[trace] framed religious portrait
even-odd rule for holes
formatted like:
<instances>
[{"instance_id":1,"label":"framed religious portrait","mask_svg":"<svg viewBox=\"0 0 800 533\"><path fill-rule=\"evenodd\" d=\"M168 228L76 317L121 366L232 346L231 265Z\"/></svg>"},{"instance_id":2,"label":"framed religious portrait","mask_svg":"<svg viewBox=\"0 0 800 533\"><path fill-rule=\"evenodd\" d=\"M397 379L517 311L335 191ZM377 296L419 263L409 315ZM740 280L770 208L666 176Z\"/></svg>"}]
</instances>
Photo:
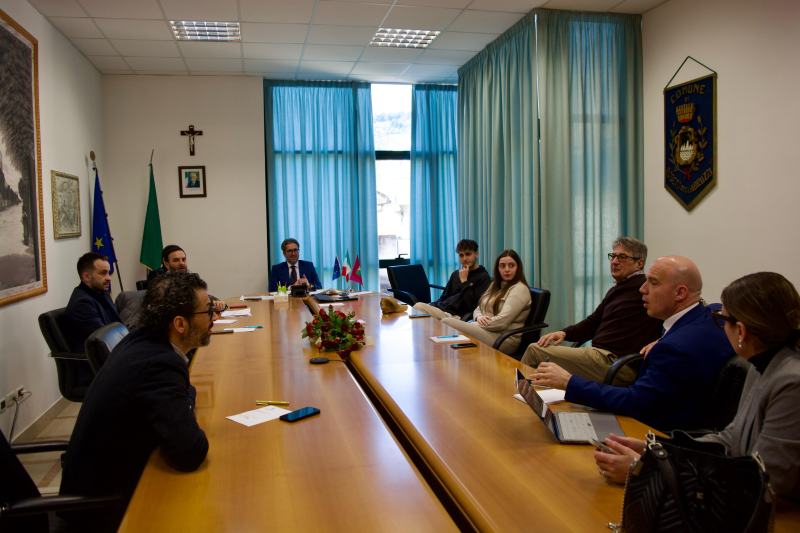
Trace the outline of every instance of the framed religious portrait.
<instances>
[{"instance_id":1,"label":"framed religious portrait","mask_svg":"<svg viewBox=\"0 0 800 533\"><path fill-rule=\"evenodd\" d=\"M207 197L205 166L181 166L179 169L179 181L180 197L184 198Z\"/></svg>"},{"instance_id":2,"label":"framed religious portrait","mask_svg":"<svg viewBox=\"0 0 800 533\"><path fill-rule=\"evenodd\" d=\"M81 236L81 220L79 186L79 178L59 171L51 170L51 181L54 239L61 239Z\"/></svg>"},{"instance_id":3,"label":"framed religious portrait","mask_svg":"<svg viewBox=\"0 0 800 533\"><path fill-rule=\"evenodd\" d=\"M38 92L38 41L7 14L0 9L0 113L0 306L4 306L47 292L44 240L44 225L41 168Z\"/></svg>"}]
</instances>

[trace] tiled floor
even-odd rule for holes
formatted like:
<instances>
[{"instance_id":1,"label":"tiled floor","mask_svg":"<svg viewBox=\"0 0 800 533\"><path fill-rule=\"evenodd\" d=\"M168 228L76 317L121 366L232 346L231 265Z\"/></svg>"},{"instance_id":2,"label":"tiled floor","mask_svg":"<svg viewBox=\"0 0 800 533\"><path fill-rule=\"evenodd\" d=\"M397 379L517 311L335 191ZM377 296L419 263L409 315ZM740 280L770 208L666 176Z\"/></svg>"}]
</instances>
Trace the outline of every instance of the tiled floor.
<instances>
[{"instance_id":1,"label":"tiled floor","mask_svg":"<svg viewBox=\"0 0 800 533\"><path fill-rule=\"evenodd\" d=\"M58 493L61 480L61 468L60 459L62 452L50 452L46 453L18 455L18 457L42 494L53 494ZM81 403L72 403L61 412L33 441L48 440L69 440L77 418Z\"/></svg>"}]
</instances>

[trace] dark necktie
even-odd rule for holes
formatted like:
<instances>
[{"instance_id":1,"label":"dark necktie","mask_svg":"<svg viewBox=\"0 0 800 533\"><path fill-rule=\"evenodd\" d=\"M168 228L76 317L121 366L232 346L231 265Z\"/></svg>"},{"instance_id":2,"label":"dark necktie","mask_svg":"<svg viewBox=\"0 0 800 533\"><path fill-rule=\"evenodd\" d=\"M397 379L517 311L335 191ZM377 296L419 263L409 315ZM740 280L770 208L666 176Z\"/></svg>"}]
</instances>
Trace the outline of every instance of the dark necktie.
<instances>
[{"instance_id":1,"label":"dark necktie","mask_svg":"<svg viewBox=\"0 0 800 533\"><path fill-rule=\"evenodd\" d=\"M292 285L297 282L297 277L296 266L292 266L291 268L290 279L290 284Z\"/></svg>"}]
</instances>

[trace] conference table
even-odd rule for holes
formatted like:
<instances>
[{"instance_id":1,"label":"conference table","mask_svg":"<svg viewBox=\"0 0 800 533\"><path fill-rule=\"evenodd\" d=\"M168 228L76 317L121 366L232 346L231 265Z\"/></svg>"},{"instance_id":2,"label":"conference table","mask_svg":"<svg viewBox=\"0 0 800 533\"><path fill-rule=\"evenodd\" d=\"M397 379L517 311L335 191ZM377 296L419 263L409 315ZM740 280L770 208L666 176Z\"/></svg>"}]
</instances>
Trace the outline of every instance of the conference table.
<instances>
[{"instance_id":1,"label":"conference table","mask_svg":"<svg viewBox=\"0 0 800 533\"><path fill-rule=\"evenodd\" d=\"M527 405L513 398L515 369L528 373L532 369L486 345L458 350L431 341L428 337L457 333L433 318L410 318L408 313L381 314L378 293L370 293L335 309L355 313L374 342L349 356L348 361L311 366L309 359L320 355L339 360L335 353L320 353L300 332L321 306L313 297L287 302L226 300L230 305L248 303L253 316L239 318L234 327L264 326L251 332L212 336L210 347L199 349L190 367L191 382L197 389L196 417L209 439L209 456L197 471L183 474L170 467L158 449L152 454L127 510L120 531L476 531L607 531L606 522L620 522L623 487L605 481L599 474L589 445L559 445ZM321 414L293 424L275 420L247 428L226 418L256 408L255 400L289 400L292 410L308 406L320 408ZM800 530L800 508L781 500L775 531ZM635 420L619 416L620 425L627 435L642 438L649 428ZM550 406L555 410L585 410L582 406L565 403Z\"/></svg>"}]
</instances>

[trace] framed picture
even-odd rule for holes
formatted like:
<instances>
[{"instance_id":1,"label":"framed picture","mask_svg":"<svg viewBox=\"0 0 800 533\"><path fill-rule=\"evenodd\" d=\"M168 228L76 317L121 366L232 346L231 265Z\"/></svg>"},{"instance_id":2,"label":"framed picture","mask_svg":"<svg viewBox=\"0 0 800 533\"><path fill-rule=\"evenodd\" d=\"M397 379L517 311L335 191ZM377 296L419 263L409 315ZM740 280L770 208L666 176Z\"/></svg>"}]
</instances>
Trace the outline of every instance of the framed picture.
<instances>
[{"instance_id":1,"label":"framed picture","mask_svg":"<svg viewBox=\"0 0 800 533\"><path fill-rule=\"evenodd\" d=\"M183 166L179 168L179 178L180 198L206 197L206 175L204 166Z\"/></svg>"},{"instance_id":2,"label":"framed picture","mask_svg":"<svg viewBox=\"0 0 800 533\"><path fill-rule=\"evenodd\" d=\"M51 179L54 238L61 239L81 236L81 220L79 186L79 178L59 171L51 170Z\"/></svg>"},{"instance_id":3,"label":"framed picture","mask_svg":"<svg viewBox=\"0 0 800 533\"><path fill-rule=\"evenodd\" d=\"M42 191L38 93L38 41L4 12L0 9L0 102L4 102L0 109L0 307L47 292Z\"/></svg>"}]
</instances>

